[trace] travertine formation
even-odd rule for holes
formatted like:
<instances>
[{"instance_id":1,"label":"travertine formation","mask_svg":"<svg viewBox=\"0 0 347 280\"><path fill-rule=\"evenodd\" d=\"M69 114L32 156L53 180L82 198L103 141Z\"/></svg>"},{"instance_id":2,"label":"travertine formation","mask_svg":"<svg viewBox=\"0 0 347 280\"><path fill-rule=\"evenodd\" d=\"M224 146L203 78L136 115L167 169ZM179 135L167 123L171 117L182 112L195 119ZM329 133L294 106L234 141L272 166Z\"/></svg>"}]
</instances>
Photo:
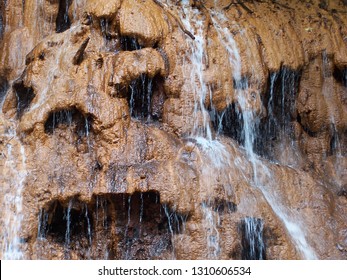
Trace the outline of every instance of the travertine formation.
<instances>
[{"instance_id":1,"label":"travertine formation","mask_svg":"<svg viewBox=\"0 0 347 280\"><path fill-rule=\"evenodd\" d=\"M22 252L21 257L31 259L202 259L206 258L235 259L247 258L292 259L315 257L322 259L347 259L347 8L346 1L241 1L89 0L8 0L0 4L0 102L2 109L0 116L0 201L2 205L0 224L0 258L11 257L11 244ZM237 52L233 53L238 64L230 64L231 46L226 46L227 39L220 30L226 30L235 41ZM247 149L245 137L248 132L253 138L253 148L257 158ZM252 237L259 243L255 255L250 254ZM246 111L250 112L253 129L247 130ZM207 127L212 129L212 140L200 133ZM255 224L253 236L246 229L251 220ZM201 65L195 64L200 54ZM307 248L315 253L310 255Z\"/></svg>"}]
</instances>

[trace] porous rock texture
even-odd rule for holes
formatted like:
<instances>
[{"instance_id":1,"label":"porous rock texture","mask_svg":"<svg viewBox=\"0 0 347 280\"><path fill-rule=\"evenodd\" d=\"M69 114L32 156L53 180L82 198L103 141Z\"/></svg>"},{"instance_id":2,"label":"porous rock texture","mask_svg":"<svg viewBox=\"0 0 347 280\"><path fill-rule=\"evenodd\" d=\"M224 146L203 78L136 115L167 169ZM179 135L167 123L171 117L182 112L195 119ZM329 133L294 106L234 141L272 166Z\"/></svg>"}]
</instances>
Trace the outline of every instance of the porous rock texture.
<instances>
[{"instance_id":1,"label":"porous rock texture","mask_svg":"<svg viewBox=\"0 0 347 280\"><path fill-rule=\"evenodd\" d=\"M263 226L262 233L266 259L301 259L309 256L324 259L347 259L347 253L347 17L347 1L241 1L81 0L8 0L1 3L0 40L0 103L2 107L0 122L0 155L1 249L0 257L5 258L12 236L18 235L18 247L26 259L208 259L243 259L247 248L242 223L247 216L258 219ZM248 156L240 130L238 82L235 78L236 66L228 64L230 53L220 32L221 28L228 30L235 40L241 61L240 77L247 82L247 89L240 89L256 122L254 149L257 154L256 164ZM191 46L197 40L203 41L202 66L195 66ZM211 126L214 141L209 141L193 133L203 126ZM299 225L306 241L302 243L283 216ZM200 105L195 94L205 87L208 93ZM315 255L306 255L302 247L311 247ZM197 67L201 68L202 82L195 75ZM223 129L219 129L218 119L222 120Z\"/></svg>"}]
</instances>

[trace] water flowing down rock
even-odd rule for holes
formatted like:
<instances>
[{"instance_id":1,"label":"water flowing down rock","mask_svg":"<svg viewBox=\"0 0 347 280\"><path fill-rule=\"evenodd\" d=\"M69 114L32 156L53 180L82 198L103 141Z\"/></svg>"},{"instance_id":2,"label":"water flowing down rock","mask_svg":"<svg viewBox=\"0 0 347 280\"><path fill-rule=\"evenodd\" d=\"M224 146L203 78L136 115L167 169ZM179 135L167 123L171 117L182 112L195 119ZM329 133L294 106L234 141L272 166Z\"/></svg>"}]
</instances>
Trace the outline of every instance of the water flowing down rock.
<instances>
[{"instance_id":1,"label":"water flowing down rock","mask_svg":"<svg viewBox=\"0 0 347 280\"><path fill-rule=\"evenodd\" d=\"M0 259L347 259L347 7L345 1L251 1L207 0L203 1L143 0L76 0L36 1L7 0L0 3L0 201Z\"/></svg>"}]
</instances>

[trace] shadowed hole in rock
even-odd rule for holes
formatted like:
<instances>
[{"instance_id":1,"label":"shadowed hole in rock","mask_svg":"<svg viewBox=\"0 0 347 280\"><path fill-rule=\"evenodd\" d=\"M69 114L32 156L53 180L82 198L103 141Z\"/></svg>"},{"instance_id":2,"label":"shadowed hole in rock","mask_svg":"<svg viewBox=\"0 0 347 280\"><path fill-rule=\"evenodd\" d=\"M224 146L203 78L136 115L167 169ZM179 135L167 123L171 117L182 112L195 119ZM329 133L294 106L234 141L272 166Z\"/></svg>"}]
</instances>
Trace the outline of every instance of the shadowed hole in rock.
<instances>
[{"instance_id":1,"label":"shadowed hole in rock","mask_svg":"<svg viewBox=\"0 0 347 280\"><path fill-rule=\"evenodd\" d=\"M255 115L252 124L255 127L247 129L254 129L253 138L253 149L257 154L271 158L273 157L273 148L276 142L284 135L293 137L291 121L296 120L297 115L296 106L296 101L301 75L301 71L294 71L283 67L279 72L269 74L269 88L266 94L262 96L262 102L265 106L268 113L266 117L261 119ZM210 115L213 126L217 133L225 135L232 138L237 141L240 145L244 145L245 139L245 124L244 117L237 104L233 103L221 112L217 112L214 110L210 110ZM248 86L248 82L247 78L243 78L239 81L234 81L233 83L235 90L247 90Z\"/></svg>"},{"instance_id":2,"label":"shadowed hole in rock","mask_svg":"<svg viewBox=\"0 0 347 280\"><path fill-rule=\"evenodd\" d=\"M102 34L104 38L104 39L108 40L111 40L112 37L111 36L110 24L109 20L105 18L101 18L100 21L100 26Z\"/></svg>"},{"instance_id":3,"label":"shadowed hole in rock","mask_svg":"<svg viewBox=\"0 0 347 280\"><path fill-rule=\"evenodd\" d=\"M233 202L225 200L226 199L215 198L214 200L210 201L204 202L205 205L209 207L214 211L219 213L220 214L228 213L232 213L237 211L237 205Z\"/></svg>"},{"instance_id":4,"label":"shadowed hole in rock","mask_svg":"<svg viewBox=\"0 0 347 280\"><path fill-rule=\"evenodd\" d=\"M143 48L135 37L122 36L120 39L121 49L123 51L132 51L139 50Z\"/></svg>"},{"instance_id":5,"label":"shadowed hole in rock","mask_svg":"<svg viewBox=\"0 0 347 280\"><path fill-rule=\"evenodd\" d=\"M264 226L263 220L258 218L251 217L247 217L242 219L239 225L239 229L241 234L241 241L242 249L241 258L244 260L266 260L266 251L264 238L263 234Z\"/></svg>"},{"instance_id":6,"label":"shadowed hole in rock","mask_svg":"<svg viewBox=\"0 0 347 280\"><path fill-rule=\"evenodd\" d=\"M130 112L131 116L137 119L142 120L149 121L151 120L156 121L162 119L163 112L163 108L166 97L163 84L164 82L163 78L157 76L152 79L145 75L141 75L139 78L131 82L127 89L127 99L129 103Z\"/></svg>"},{"instance_id":7,"label":"shadowed hole in rock","mask_svg":"<svg viewBox=\"0 0 347 280\"><path fill-rule=\"evenodd\" d=\"M71 24L69 16L69 8L72 2L72 0L59 0L59 4L58 13L56 19L56 32L59 33L63 32L70 28Z\"/></svg>"},{"instance_id":8,"label":"shadowed hole in rock","mask_svg":"<svg viewBox=\"0 0 347 280\"><path fill-rule=\"evenodd\" d=\"M48 240L53 247L57 246L78 255L80 259L88 258L97 259L154 259L167 258L173 251L172 236L184 232L184 225L189 215L183 215L176 212L168 206L160 202L160 196L158 192L152 191L148 192L136 192L132 195L126 194L106 194L94 195L89 202L82 202L76 196L63 201L57 200L49 202L39 213L38 240Z\"/></svg>"},{"instance_id":9,"label":"shadowed hole in rock","mask_svg":"<svg viewBox=\"0 0 347 280\"><path fill-rule=\"evenodd\" d=\"M2 9L0 9L0 41L2 40L4 31L4 20L2 12Z\"/></svg>"},{"instance_id":10,"label":"shadowed hole in rock","mask_svg":"<svg viewBox=\"0 0 347 280\"><path fill-rule=\"evenodd\" d=\"M335 66L334 65L333 76L337 82L342 84L345 87L347 87L347 67L341 69Z\"/></svg>"},{"instance_id":11,"label":"shadowed hole in rock","mask_svg":"<svg viewBox=\"0 0 347 280\"><path fill-rule=\"evenodd\" d=\"M54 241L63 244L69 245L71 240L70 239L75 237L79 238L88 237L87 240L90 240L91 229L93 222L92 218L88 210L87 204L80 202L77 197L73 197L66 201L62 201L56 200L48 204L45 209L41 209L39 216L38 238L45 238L50 235Z\"/></svg>"},{"instance_id":12,"label":"shadowed hole in rock","mask_svg":"<svg viewBox=\"0 0 347 280\"><path fill-rule=\"evenodd\" d=\"M244 145L245 139L245 134L244 127L245 129L244 117L239 105L235 103L233 103L228 106L222 111L218 112L214 110L210 110L210 115L213 126L217 134L222 134L231 138L237 141L240 145ZM233 80L233 88L236 90L248 90L248 77L243 77L239 80Z\"/></svg>"},{"instance_id":13,"label":"shadowed hole in rock","mask_svg":"<svg viewBox=\"0 0 347 280\"><path fill-rule=\"evenodd\" d=\"M113 52L118 53L120 49L120 44L119 33L117 29L111 20L107 18L100 18L99 23L102 35L104 40L104 44L108 52Z\"/></svg>"},{"instance_id":14,"label":"shadowed hole in rock","mask_svg":"<svg viewBox=\"0 0 347 280\"><path fill-rule=\"evenodd\" d=\"M331 155L336 154L336 153L339 149L340 148L339 137L337 132L334 126L333 129L332 136L330 140L329 155Z\"/></svg>"},{"instance_id":15,"label":"shadowed hole in rock","mask_svg":"<svg viewBox=\"0 0 347 280\"><path fill-rule=\"evenodd\" d=\"M254 148L257 154L273 159L274 155L274 147L277 142L280 142L282 137L293 139L294 137L292 122L297 120L296 98L297 98L302 71L296 71L284 67L278 72L269 73L268 83L269 87L265 94L262 101L266 108L267 116L261 120L257 128L255 141L254 142Z\"/></svg>"},{"instance_id":16,"label":"shadowed hole in rock","mask_svg":"<svg viewBox=\"0 0 347 280\"><path fill-rule=\"evenodd\" d=\"M226 136L230 137L235 140L242 145L244 144L244 129L243 131L244 126L243 117L241 113L238 109L234 103L230 105L225 109L221 112L210 112L212 123L215 130L218 134L222 134Z\"/></svg>"},{"instance_id":17,"label":"shadowed hole in rock","mask_svg":"<svg viewBox=\"0 0 347 280\"><path fill-rule=\"evenodd\" d=\"M347 198L347 185L346 185L340 189L337 193L337 196L341 196Z\"/></svg>"},{"instance_id":18,"label":"shadowed hole in rock","mask_svg":"<svg viewBox=\"0 0 347 280\"><path fill-rule=\"evenodd\" d=\"M332 124L331 127L330 134L331 136L329 146L329 150L327 154L327 156L337 155L344 156L346 155L347 151L346 147L347 141L347 131L346 129L344 133L339 133L336 128L334 124Z\"/></svg>"},{"instance_id":19,"label":"shadowed hole in rock","mask_svg":"<svg viewBox=\"0 0 347 280\"><path fill-rule=\"evenodd\" d=\"M33 89L30 87L25 87L25 86L22 81L15 83L13 86L15 93L17 101L17 117L20 118L23 114L29 107L31 103L35 96Z\"/></svg>"},{"instance_id":20,"label":"shadowed hole in rock","mask_svg":"<svg viewBox=\"0 0 347 280\"><path fill-rule=\"evenodd\" d=\"M92 117L89 115L86 116L79 111L75 108L70 108L72 109L67 109L54 112L51 112L48 118L45 123L44 127L47 134L52 134L56 128L61 128L65 129L68 128L73 128L76 133L79 137L84 137L89 135L91 131Z\"/></svg>"},{"instance_id":21,"label":"shadowed hole in rock","mask_svg":"<svg viewBox=\"0 0 347 280\"><path fill-rule=\"evenodd\" d=\"M0 76L0 104L1 104L5 97L9 87L9 84L6 78L2 76Z\"/></svg>"}]
</instances>

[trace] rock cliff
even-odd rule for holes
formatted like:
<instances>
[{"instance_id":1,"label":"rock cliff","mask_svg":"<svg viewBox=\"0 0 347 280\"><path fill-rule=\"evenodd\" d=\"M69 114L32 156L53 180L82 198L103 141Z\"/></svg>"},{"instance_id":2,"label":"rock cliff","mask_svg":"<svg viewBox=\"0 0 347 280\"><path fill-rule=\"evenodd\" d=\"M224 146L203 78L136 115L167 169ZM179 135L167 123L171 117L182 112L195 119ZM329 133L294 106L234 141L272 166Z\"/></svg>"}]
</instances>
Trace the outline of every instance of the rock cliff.
<instances>
[{"instance_id":1,"label":"rock cliff","mask_svg":"<svg viewBox=\"0 0 347 280\"><path fill-rule=\"evenodd\" d=\"M57 259L300 259L306 258L347 259L347 1L254 1L92 0L7 0L0 4L0 147L0 201L2 205L0 224L0 258Z\"/></svg>"}]
</instances>

